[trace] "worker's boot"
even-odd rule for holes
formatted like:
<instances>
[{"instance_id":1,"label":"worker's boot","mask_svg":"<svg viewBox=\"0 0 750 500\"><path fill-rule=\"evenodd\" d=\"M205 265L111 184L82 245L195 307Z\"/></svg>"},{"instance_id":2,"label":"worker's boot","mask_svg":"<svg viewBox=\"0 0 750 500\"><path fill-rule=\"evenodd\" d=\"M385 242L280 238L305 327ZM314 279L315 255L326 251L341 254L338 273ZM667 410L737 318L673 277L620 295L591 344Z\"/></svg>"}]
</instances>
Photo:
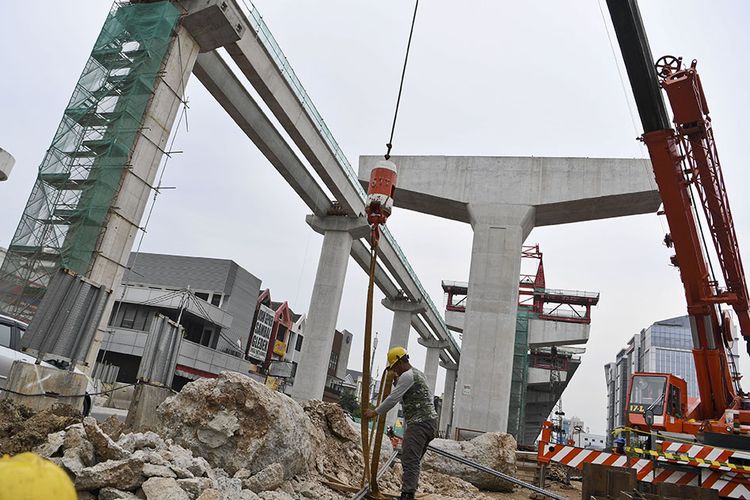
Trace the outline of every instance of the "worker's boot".
<instances>
[{"instance_id":1,"label":"worker's boot","mask_svg":"<svg viewBox=\"0 0 750 500\"><path fill-rule=\"evenodd\" d=\"M415 498L415 493L411 492L402 492L400 498L400 500L414 500Z\"/></svg>"}]
</instances>

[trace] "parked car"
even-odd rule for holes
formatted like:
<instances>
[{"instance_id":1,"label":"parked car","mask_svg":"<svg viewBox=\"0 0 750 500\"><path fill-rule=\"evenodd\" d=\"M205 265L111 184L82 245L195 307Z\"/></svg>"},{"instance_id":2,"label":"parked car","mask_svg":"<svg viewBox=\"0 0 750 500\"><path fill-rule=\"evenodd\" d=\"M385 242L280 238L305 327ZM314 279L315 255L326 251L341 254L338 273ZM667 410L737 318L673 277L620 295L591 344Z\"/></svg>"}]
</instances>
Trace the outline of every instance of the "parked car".
<instances>
[{"instance_id":1,"label":"parked car","mask_svg":"<svg viewBox=\"0 0 750 500\"><path fill-rule=\"evenodd\" d=\"M5 315L0 314L0 388L4 388L14 361L20 361L32 364L36 363L36 358L20 351L21 345L21 340L26 331L28 325L25 323ZM87 376L88 383L86 393L83 404L83 414L88 415L91 409L92 400L89 394L94 392L93 385L91 379ZM55 364L43 361L40 364L46 367L59 368ZM80 370L76 369L73 371L84 374Z\"/></svg>"}]
</instances>

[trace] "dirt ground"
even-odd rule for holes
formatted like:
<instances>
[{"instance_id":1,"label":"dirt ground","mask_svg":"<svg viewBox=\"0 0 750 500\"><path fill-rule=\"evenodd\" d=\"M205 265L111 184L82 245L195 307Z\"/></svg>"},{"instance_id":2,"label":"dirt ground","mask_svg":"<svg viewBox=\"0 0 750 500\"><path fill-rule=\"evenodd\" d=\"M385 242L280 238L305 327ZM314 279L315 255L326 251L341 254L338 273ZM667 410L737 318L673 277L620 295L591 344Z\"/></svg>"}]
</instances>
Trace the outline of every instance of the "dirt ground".
<instances>
[{"instance_id":1,"label":"dirt ground","mask_svg":"<svg viewBox=\"0 0 750 500\"><path fill-rule=\"evenodd\" d=\"M571 481L571 485L565 485L561 483L553 482L548 481L545 488L559 495L564 497L569 500L580 500L582 496L582 485L580 481ZM489 499L516 500L528 500L532 492L524 489L516 488L513 493L500 493L482 492Z\"/></svg>"},{"instance_id":2,"label":"dirt ground","mask_svg":"<svg viewBox=\"0 0 750 500\"><path fill-rule=\"evenodd\" d=\"M62 430L68 426L81 421L80 413L72 407L65 405L56 406L50 409L35 413L25 406L16 405L7 400L1 400L0 405L0 455L7 454L11 455L29 450L47 441L48 434Z\"/></svg>"}]
</instances>

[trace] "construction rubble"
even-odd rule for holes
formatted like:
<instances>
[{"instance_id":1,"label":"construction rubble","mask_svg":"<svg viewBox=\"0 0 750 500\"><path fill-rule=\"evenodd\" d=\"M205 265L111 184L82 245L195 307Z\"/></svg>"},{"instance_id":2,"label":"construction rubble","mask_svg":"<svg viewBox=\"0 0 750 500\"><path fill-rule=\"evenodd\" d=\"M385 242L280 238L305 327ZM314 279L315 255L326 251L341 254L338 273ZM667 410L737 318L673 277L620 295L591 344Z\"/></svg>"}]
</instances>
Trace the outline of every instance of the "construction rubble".
<instances>
[{"instance_id":1,"label":"construction rubble","mask_svg":"<svg viewBox=\"0 0 750 500\"><path fill-rule=\"evenodd\" d=\"M359 487L362 474L362 459L358 426L348 418L338 404L313 401L299 403L241 374L225 372L215 379L201 379L185 386L182 391L160 405L153 431L123 433L121 425L111 418L99 425L94 418L74 419L62 410L47 413L46 439L27 437L0 452L12 453L31 450L62 466L73 479L81 499L253 500L322 499L351 499L352 492L331 488L341 484ZM419 489L431 499L468 498L487 498L480 490L511 491L511 486L445 461L428 453L425 458ZM470 442L434 441L438 447L510 474L515 470L515 441L509 435L489 433ZM401 464L397 463L378 481L382 491L400 491ZM14 424L0 421L0 443L7 443L8 432L13 432ZM393 453L389 441L383 440L383 462ZM13 405L3 401L1 417L13 412ZM42 418L25 414L29 422Z\"/></svg>"}]
</instances>

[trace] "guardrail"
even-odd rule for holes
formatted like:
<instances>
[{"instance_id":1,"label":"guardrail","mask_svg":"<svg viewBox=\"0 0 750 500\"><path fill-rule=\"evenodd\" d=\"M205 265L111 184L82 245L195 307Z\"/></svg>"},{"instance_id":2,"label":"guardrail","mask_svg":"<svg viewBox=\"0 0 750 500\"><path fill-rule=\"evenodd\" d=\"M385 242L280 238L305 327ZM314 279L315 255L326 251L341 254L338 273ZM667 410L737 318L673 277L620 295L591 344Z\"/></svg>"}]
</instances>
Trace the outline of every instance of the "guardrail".
<instances>
[{"instance_id":1,"label":"guardrail","mask_svg":"<svg viewBox=\"0 0 750 500\"><path fill-rule=\"evenodd\" d=\"M277 66L281 74L287 82L342 168L348 180L355 189L364 203L366 199L366 194L359 181L358 177L346 156L342 150L289 63L280 46L273 36L256 7L248 0L241 0L249 21L257 36ZM433 301L422 285L408 261L403 251L387 227L384 227L382 233L385 238L393 248L414 282L417 288L436 317L439 324L447 335L455 341Z\"/></svg>"}]
</instances>

